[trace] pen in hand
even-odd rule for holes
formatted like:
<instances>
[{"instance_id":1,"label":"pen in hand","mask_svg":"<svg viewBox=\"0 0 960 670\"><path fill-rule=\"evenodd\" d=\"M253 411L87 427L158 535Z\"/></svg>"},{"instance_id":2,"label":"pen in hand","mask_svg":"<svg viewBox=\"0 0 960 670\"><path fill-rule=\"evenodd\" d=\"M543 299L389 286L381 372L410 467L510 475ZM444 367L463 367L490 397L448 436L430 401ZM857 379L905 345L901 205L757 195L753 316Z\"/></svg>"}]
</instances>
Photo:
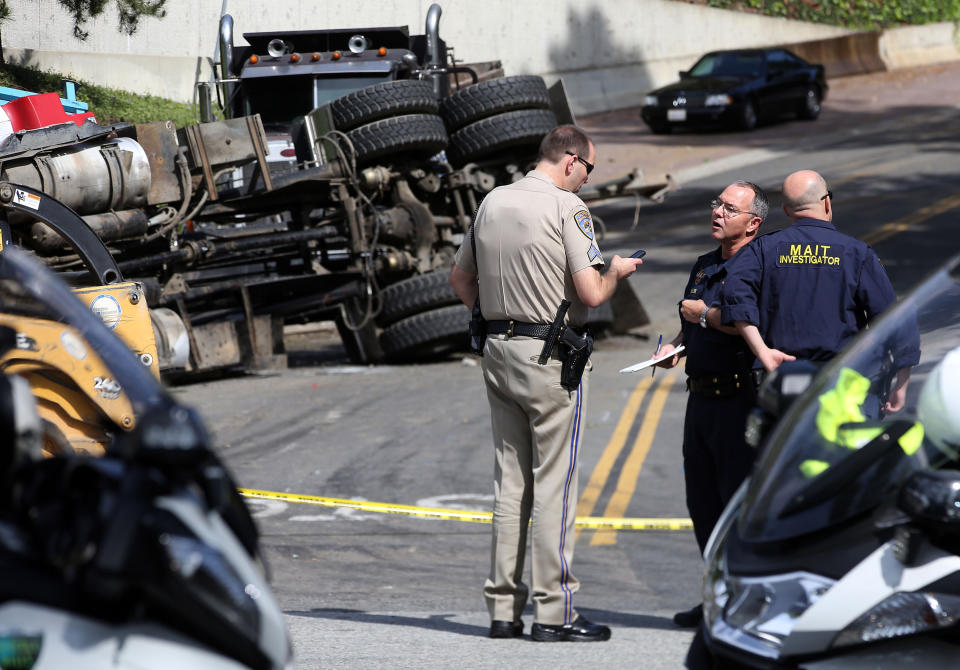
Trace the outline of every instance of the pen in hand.
<instances>
[{"instance_id":1,"label":"pen in hand","mask_svg":"<svg viewBox=\"0 0 960 670\"><path fill-rule=\"evenodd\" d=\"M659 354L661 349L662 343L662 332L658 338L658 343L656 351L654 357L655 359ZM655 364L652 368L651 378L653 378L655 374L656 366Z\"/></svg>"}]
</instances>

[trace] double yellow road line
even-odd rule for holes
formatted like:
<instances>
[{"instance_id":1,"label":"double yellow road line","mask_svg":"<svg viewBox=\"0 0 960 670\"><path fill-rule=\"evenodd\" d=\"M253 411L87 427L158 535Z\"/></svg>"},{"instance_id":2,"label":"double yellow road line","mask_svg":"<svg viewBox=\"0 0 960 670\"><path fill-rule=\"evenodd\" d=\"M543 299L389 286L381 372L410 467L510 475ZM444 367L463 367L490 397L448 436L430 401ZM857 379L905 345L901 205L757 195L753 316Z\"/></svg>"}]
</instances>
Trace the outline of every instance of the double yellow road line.
<instances>
[{"instance_id":1,"label":"double yellow road line","mask_svg":"<svg viewBox=\"0 0 960 670\"><path fill-rule=\"evenodd\" d=\"M607 504L602 517L590 516L623 449L646 394L655 380L646 378L640 382L631 394L610 440L603 452L578 503L578 508L583 514L576 518L577 533L584 529L598 530L591 541L592 545L615 544L617 530L688 530L692 528L691 520L684 518L629 518L623 516L634 493L644 461L650 449L662 411L674 381L675 374L665 374L660 377L630 452L621 468L615 491ZM359 510L360 511L467 522L492 523L492 512L424 507L389 503L362 501L242 488L238 491L246 498Z\"/></svg>"},{"instance_id":2,"label":"double yellow road line","mask_svg":"<svg viewBox=\"0 0 960 670\"><path fill-rule=\"evenodd\" d=\"M960 194L955 194L921 208L909 215L898 220L886 224L864 235L860 239L870 245L874 245L891 237L950 210L960 207Z\"/></svg>"},{"instance_id":3,"label":"double yellow road line","mask_svg":"<svg viewBox=\"0 0 960 670\"><path fill-rule=\"evenodd\" d=\"M615 488L604 509L603 518L614 518L622 516L634 494L643 465L651 447L666 402L677 374L668 373L661 375L651 397L641 425L619 474ZM588 515L592 513L625 446L631 429L635 422L645 397L654 384L654 377L644 377L632 391L612 435L591 475L578 503L578 511ZM591 546L616 544L616 528L600 529L591 539ZM674 519L676 529L692 529L692 524L689 519Z\"/></svg>"}]
</instances>

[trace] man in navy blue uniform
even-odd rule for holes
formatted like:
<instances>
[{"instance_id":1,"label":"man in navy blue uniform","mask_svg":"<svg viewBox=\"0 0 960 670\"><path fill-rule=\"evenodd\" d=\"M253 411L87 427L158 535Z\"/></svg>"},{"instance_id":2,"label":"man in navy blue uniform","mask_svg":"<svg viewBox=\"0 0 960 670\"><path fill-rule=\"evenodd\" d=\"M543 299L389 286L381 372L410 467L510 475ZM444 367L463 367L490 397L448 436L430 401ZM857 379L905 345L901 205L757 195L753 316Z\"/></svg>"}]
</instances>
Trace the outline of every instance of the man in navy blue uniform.
<instances>
[{"instance_id":1,"label":"man in navy blue uniform","mask_svg":"<svg viewBox=\"0 0 960 670\"><path fill-rule=\"evenodd\" d=\"M673 340L661 349L660 355L668 355L682 343L686 350L659 363L660 367L674 367L681 355L686 355L689 395L684 423L683 456L687 506L701 553L723 509L751 468L754 453L744 440L745 419L754 405L755 391L751 371L755 358L735 328L720 324L720 291L726 276L728 262L753 240L769 209L767 196L759 186L743 180L729 185L712 203L712 236L720 246L698 258L692 269L680 306L681 330ZM702 606L676 614L673 621L682 626L697 626L702 616Z\"/></svg>"},{"instance_id":2,"label":"man in navy blue uniform","mask_svg":"<svg viewBox=\"0 0 960 670\"><path fill-rule=\"evenodd\" d=\"M833 223L832 195L823 177L814 171L806 170L789 174L783 184L783 210L793 222L790 227L760 238L730 264L722 293L722 324L736 326L764 368L772 372L782 361L800 358L815 361L829 360L870 321L896 301L893 288L877 256L866 243L837 231ZM888 412L898 411L904 404L912 356L906 336L902 352L893 351L895 378L883 409Z\"/></svg>"}]
</instances>

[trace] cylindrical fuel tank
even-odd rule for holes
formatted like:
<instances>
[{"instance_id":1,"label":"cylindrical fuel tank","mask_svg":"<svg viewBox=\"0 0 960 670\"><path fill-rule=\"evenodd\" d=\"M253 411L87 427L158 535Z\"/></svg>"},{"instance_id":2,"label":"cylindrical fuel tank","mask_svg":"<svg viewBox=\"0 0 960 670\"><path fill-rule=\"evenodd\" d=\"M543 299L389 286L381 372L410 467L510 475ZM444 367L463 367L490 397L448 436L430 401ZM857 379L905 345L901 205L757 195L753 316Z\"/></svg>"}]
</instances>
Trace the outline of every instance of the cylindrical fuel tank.
<instances>
[{"instance_id":1,"label":"cylindrical fuel tank","mask_svg":"<svg viewBox=\"0 0 960 670\"><path fill-rule=\"evenodd\" d=\"M79 144L36 155L27 161L4 164L2 175L8 181L35 188L55 198L80 214L96 214L108 211L138 208L146 205L151 178L149 161L143 147L133 139L122 137L103 142Z\"/></svg>"},{"instance_id":2,"label":"cylindrical fuel tank","mask_svg":"<svg viewBox=\"0 0 960 670\"><path fill-rule=\"evenodd\" d=\"M148 219L142 209L119 211L110 211L100 214L86 215L81 217L101 239L105 241L136 237L145 234L148 228ZM71 243L44 222L34 222L30 229L30 237L33 247L42 251L60 251Z\"/></svg>"}]
</instances>

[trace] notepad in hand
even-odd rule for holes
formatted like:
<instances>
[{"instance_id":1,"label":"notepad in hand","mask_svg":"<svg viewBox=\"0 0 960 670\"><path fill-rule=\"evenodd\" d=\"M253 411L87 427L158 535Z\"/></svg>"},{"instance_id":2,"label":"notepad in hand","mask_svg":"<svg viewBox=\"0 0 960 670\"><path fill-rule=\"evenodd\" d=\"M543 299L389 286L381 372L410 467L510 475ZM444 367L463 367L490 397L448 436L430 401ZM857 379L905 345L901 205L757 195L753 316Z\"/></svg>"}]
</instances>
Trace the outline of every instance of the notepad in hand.
<instances>
[{"instance_id":1,"label":"notepad in hand","mask_svg":"<svg viewBox=\"0 0 960 670\"><path fill-rule=\"evenodd\" d=\"M622 374L633 373L647 368L671 357L681 352L685 349L685 345L680 345L668 353L661 356L640 362L624 368L619 371Z\"/></svg>"}]
</instances>

